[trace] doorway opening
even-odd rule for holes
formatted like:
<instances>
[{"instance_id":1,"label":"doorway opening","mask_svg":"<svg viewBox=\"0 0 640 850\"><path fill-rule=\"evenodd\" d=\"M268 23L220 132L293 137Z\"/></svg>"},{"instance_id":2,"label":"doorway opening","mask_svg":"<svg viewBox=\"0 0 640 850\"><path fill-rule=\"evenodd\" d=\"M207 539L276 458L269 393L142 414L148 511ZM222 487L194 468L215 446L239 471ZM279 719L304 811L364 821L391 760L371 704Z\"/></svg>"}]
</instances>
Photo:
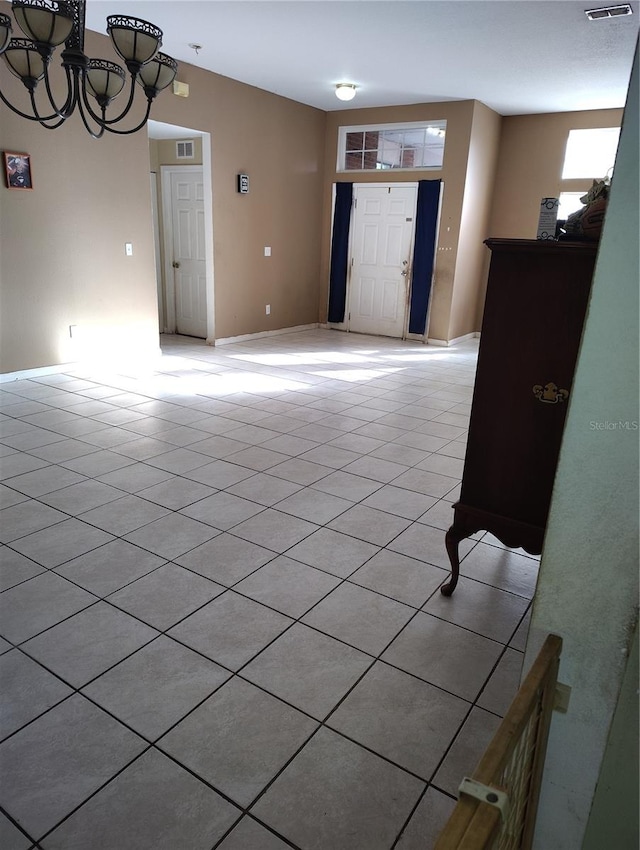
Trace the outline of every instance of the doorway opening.
<instances>
[{"instance_id":1,"label":"doorway opening","mask_svg":"<svg viewBox=\"0 0 640 850\"><path fill-rule=\"evenodd\" d=\"M211 138L208 132L152 121L148 121L149 137L159 325L159 333L180 334L202 338L209 344L215 343L213 224L211 177ZM185 149L194 155L188 158L183 157ZM185 141L193 141L191 146L185 145Z\"/></svg>"},{"instance_id":2,"label":"doorway opening","mask_svg":"<svg viewBox=\"0 0 640 850\"><path fill-rule=\"evenodd\" d=\"M341 218L334 221L334 247L345 252L331 279L329 315L336 316L328 321L331 326L346 331L405 339L427 340L430 298L435 267L435 249L437 244L443 184L440 180L415 183L353 184L352 200L348 190L341 198Z\"/></svg>"}]
</instances>

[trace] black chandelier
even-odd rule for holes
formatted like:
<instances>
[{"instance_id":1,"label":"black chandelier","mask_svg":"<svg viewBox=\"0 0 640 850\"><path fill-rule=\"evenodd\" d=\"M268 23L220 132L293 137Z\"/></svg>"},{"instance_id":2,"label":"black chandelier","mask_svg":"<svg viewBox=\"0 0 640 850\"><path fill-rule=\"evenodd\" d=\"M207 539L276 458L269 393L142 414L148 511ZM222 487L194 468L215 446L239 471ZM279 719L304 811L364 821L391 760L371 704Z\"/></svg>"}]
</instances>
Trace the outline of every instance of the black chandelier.
<instances>
[{"instance_id":1,"label":"black chandelier","mask_svg":"<svg viewBox=\"0 0 640 850\"><path fill-rule=\"evenodd\" d=\"M31 114L12 105L0 89L0 99L14 112L24 118L38 122L49 130L59 127L78 109L84 125L92 137L100 138L106 131L123 135L138 132L148 120L152 103L158 93L172 83L177 73L176 60L158 51L162 44L162 31L153 24L128 16L115 15L107 17L107 27L114 49L124 62L130 76L130 90L126 104L119 114L107 118L107 108L125 86L126 74L121 66L111 61L88 58L84 52L86 0L13 0L12 9L16 22L28 38L11 38L12 22L8 15L0 14L0 50L11 72L21 80L28 92ZM66 76L66 94L61 105L54 97L49 75L49 66L55 51L64 41L65 47L61 54L61 64ZM127 116L134 102L136 81L143 88L147 101L145 117L132 129L116 129L115 125ZM36 98L36 87L43 80L46 94L44 113L39 107ZM90 101L92 96L97 106Z\"/></svg>"}]
</instances>

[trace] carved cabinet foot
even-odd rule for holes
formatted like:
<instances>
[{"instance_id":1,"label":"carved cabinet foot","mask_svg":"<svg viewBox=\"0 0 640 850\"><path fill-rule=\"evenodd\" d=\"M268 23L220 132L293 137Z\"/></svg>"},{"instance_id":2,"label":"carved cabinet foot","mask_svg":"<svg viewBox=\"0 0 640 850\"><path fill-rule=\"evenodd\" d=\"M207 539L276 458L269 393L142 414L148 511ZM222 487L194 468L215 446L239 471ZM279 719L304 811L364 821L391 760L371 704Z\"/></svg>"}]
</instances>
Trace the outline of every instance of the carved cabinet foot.
<instances>
[{"instance_id":1,"label":"carved cabinet foot","mask_svg":"<svg viewBox=\"0 0 640 850\"><path fill-rule=\"evenodd\" d=\"M440 589L441 593L445 596L451 596L457 585L459 577L459 554L458 549L460 541L467 536L464 530L458 527L454 523L447 532L445 538L445 542L446 548L451 565L451 576L448 582L442 585Z\"/></svg>"}]
</instances>

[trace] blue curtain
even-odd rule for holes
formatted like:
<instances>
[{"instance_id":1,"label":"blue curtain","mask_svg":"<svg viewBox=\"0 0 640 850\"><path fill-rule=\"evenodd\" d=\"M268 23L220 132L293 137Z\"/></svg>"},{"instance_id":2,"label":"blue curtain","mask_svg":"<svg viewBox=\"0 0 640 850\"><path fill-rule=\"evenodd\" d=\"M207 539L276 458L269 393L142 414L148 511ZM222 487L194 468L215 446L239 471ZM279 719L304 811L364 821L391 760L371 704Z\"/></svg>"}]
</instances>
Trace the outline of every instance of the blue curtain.
<instances>
[{"instance_id":1,"label":"blue curtain","mask_svg":"<svg viewBox=\"0 0 640 850\"><path fill-rule=\"evenodd\" d=\"M409 325L409 333L424 334L426 326L427 314L431 288L436 242L436 232L441 184L441 180L423 181L418 182L415 244L414 249Z\"/></svg>"},{"instance_id":2,"label":"blue curtain","mask_svg":"<svg viewBox=\"0 0 640 850\"><path fill-rule=\"evenodd\" d=\"M336 189L331 255L329 293L328 321L338 323L343 322L345 313L349 234L353 189L353 184L349 182L337 182Z\"/></svg>"}]
</instances>

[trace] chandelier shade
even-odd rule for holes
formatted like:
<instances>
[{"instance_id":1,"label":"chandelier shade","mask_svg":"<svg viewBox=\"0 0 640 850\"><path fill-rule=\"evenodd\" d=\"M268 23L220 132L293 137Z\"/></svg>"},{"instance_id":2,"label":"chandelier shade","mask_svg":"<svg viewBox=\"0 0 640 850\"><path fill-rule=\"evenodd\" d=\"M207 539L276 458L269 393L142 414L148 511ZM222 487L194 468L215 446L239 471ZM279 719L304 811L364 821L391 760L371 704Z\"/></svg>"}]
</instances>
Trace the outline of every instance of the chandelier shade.
<instances>
[{"instance_id":1,"label":"chandelier shade","mask_svg":"<svg viewBox=\"0 0 640 850\"><path fill-rule=\"evenodd\" d=\"M27 81L32 81L33 86L45 76L46 63L35 44L27 39L14 38L10 40L4 55L5 60L12 73L23 81L28 88Z\"/></svg>"},{"instance_id":2,"label":"chandelier shade","mask_svg":"<svg viewBox=\"0 0 640 850\"><path fill-rule=\"evenodd\" d=\"M161 91L171 85L177 74L177 62L160 51L163 33L156 25L134 17L115 15L107 17L107 31L116 54L124 61L126 71L117 63L104 59L89 59L84 52L86 0L13 0L12 9L16 24L28 38L12 38L13 23L9 15L0 14L0 52L12 74L19 78L27 90L28 106L26 110L11 103L0 87L0 100L21 117L38 122L49 130L60 126L77 110L85 127L92 137L99 138L106 132L125 134L137 132L147 123L153 101ZM61 92L56 98L48 72L57 48L64 44L60 57L65 74ZM129 114L136 100L136 81L143 88L147 106L140 109L134 126L124 129L115 128ZM111 103L123 91L129 72L129 94L125 104L116 116L106 113ZM37 87L40 81L44 81L44 91Z\"/></svg>"},{"instance_id":3,"label":"chandelier shade","mask_svg":"<svg viewBox=\"0 0 640 850\"><path fill-rule=\"evenodd\" d=\"M155 56L162 44L162 31L154 25L142 20L126 16L114 16L107 17L107 31L111 38L114 48L118 54L126 63L131 62L143 64L151 60Z\"/></svg>"},{"instance_id":4,"label":"chandelier shade","mask_svg":"<svg viewBox=\"0 0 640 850\"><path fill-rule=\"evenodd\" d=\"M0 14L0 55L6 50L12 32L11 21L10 17L4 14Z\"/></svg>"},{"instance_id":5,"label":"chandelier shade","mask_svg":"<svg viewBox=\"0 0 640 850\"><path fill-rule=\"evenodd\" d=\"M126 76L121 67L114 63L99 59L91 59L89 63L86 74L86 84L87 92L93 95L100 105L104 101L106 105L121 92L125 84Z\"/></svg>"},{"instance_id":6,"label":"chandelier shade","mask_svg":"<svg viewBox=\"0 0 640 850\"><path fill-rule=\"evenodd\" d=\"M73 27L73 11L67 3L54 0L20 0L12 4L12 8L16 21L26 36L37 44L55 48L68 39Z\"/></svg>"},{"instance_id":7,"label":"chandelier shade","mask_svg":"<svg viewBox=\"0 0 640 850\"><path fill-rule=\"evenodd\" d=\"M158 52L154 58L143 65L137 75L138 82L143 86L145 90L150 89L158 92L170 85L173 81L177 72L177 63L170 57L163 53Z\"/></svg>"}]
</instances>

